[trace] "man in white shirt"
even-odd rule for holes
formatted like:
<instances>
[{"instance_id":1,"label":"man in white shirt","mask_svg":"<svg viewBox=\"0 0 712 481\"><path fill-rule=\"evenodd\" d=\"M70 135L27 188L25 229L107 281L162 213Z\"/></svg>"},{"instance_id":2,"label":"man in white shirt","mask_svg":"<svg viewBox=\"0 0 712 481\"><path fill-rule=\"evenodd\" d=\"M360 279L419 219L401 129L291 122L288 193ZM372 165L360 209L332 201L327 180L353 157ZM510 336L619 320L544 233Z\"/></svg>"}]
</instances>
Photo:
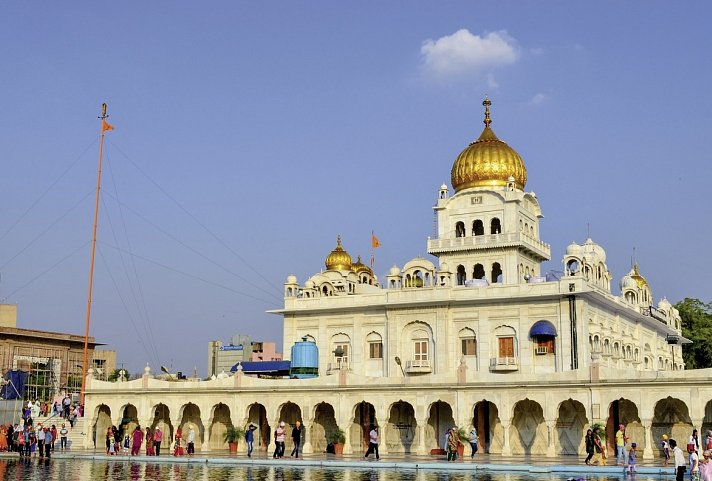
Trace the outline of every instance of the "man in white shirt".
<instances>
[{"instance_id":1,"label":"man in white shirt","mask_svg":"<svg viewBox=\"0 0 712 481\"><path fill-rule=\"evenodd\" d=\"M675 471L676 477L676 481L684 481L684 476L686 468L686 464L682 450L678 447L676 441L673 439L669 439L668 444L673 448L674 460Z\"/></svg>"},{"instance_id":2,"label":"man in white shirt","mask_svg":"<svg viewBox=\"0 0 712 481\"><path fill-rule=\"evenodd\" d=\"M45 433L42 426L42 423L38 423L37 430L37 444L39 452L39 456L40 458L44 457L45 437Z\"/></svg>"},{"instance_id":3,"label":"man in white shirt","mask_svg":"<svg viewBox=\"0 0 712 481\"><path fill-rule=\"evenodd\" d=\"M371 453L375 453L376 459L379 460L380 458L378 450L378 426L373 426L369 434L369 447L364 457L368 458Z\"/></svg>"},{"instance_id":4,"label":"man in white shirt","mask_svg":"<svg viewBox=\"0 0 712 481\"><path fill-rule=\"evenodd\" d=\"M187 439L187 450L189 457L192 457L195 451L194 447L195 437L195 433L193 428L191 424L188 434Z\"/></svg>"}]
</instances>

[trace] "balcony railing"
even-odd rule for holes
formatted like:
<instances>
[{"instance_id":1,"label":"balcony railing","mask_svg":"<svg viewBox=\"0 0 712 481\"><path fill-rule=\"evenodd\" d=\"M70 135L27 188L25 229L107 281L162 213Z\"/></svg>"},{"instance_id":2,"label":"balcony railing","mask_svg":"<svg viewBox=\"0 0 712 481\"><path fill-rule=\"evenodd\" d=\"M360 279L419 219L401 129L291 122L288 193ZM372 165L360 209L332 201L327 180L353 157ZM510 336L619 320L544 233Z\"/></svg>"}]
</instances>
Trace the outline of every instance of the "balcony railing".
<instances>
[{"instance_id":1,"label":"balcony railing","mask_svg":"<svg viewBox=\"0 0 712 481\"><path fill-rule=\"evenodd\" d=\"M517 357L494 357L490 359L490 371L515 371L519 370L519 361Z\"/></svg>"},{"instance_id":2,"label":"balcony railing","mask_svg":"<svg viewBox=\"0 0 712 481\"><path fill-rule=\"evenodd\" d=\"M513 233L505 233L486 235L445 238L428 239L427 247L429 253L434 254L444 252L486 249L490 248L516 246L522 247L542 258L550 259L551 251L550 245L539 240L533 237L520 232Z\"/></svg>"},{"instance_id":3,"label":"balcony railing","mask_svg":"<svg viewBox=\"0 0 712 481\"><path fill-rule=\"evenodd\" d=\"M328 363L327 368L327 373L331 373L336 371L345 370L351 370L350 363L347 361L341 360L343 361L331 362L333 363Z\"/></svg>"},{"instance_id":4,"label":"balcony railing","mask_svg":"<svg viewBox=\"0 0 712 481\"><path fill-rule=\"evenodd\" d=\"M432 371L431 363L429 359L423 359L419 360L410 360L406 361L406 365L405 370L408 373L428 373Z\"/></svg>"}]
</instances>

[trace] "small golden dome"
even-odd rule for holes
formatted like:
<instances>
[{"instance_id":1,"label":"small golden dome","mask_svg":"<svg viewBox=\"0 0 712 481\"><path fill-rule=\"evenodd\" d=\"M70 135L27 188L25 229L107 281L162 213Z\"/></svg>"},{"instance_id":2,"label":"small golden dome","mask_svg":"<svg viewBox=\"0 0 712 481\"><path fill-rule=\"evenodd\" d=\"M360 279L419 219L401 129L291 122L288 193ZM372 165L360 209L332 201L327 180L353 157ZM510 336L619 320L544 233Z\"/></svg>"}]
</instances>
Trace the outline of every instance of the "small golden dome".
<instances>
[{"instance_id":1,"label":"small golden dome","mask_svg":"<svg viewBox=\"0 0 712 481\"><path fill-rule=\"evenodd\" d=\"M352 266L352 260L349 254L342 247L340 235L337 238L337 246L327 257L325 261L326 269L329 270L335 270L344 271L351 270Z\"/></svg>"},{"instance_id":2,"label":"small golden dome","mask_svg":"<svg viewBox=\"0 0 712 481\"><path fill-rule=\"evenodd\" d=\"M519 154L512 148L498 138L490 127L491 122L489 107L492 103L486 98L483 104L485 108L485 127L479 138L462 151L453 165L451 172L451 182L456 192L471 187L496 186L506 186L512 176L517 189L523 189L526 184L527 178L526 168Z\"/></svg>"},{"instance_id":3,"label":"small golden dome","mask_svg":"<svg viewBox=\"0 0 712 481\"><path fill-rule=\"evenodd\" d=\"M352 270L357 274L359 274L363 272L367 272L368 274L373 275L373 273L370 267L362 263L360 255L359 255L356 262L352 264Z\"/></svg>"},{"instance_id":4,"label":"small golden dome","mask_svg":"<svg viewBox=\"0 0 712 481\"><path fill-rule=\"evenodd\" d=\"M638 286L638 288L642 288L648 285L647 281L639 272L637 263L634 264L633 272L630 276L631 278L635 280Z\"/></svg>"}]
</instances>

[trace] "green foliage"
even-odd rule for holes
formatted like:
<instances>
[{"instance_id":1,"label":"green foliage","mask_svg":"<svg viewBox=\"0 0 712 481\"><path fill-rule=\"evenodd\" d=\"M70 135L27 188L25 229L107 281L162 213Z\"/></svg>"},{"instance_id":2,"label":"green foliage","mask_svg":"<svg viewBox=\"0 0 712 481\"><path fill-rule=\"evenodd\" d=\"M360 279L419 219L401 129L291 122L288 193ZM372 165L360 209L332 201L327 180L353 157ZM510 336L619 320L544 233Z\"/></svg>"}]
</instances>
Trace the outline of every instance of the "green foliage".
<instances>
[{"instance_id":1,"label":"green foliage","mask_svg":"<svg viewBox=\"0 0 712 481\"><path fill-rule=\"evenodd\" d=\"M683 345L683 358L686 369L699 369L712 367L712 303L705 303L697 299L685 298L684 300L675 304L674 307L679 311L682 322L682 332L683 336L693 341L692 345Z\"/></svg>"},{"instance_id":2,"label":"green foliage","mask_svg":"<svg viewBox=\"0 0 712 481\"><path fill-rule=\"evenodd\" d=\"M346 439L345 434L345 433L341 428L337 427L333 432L331 438L332 443L337 444L344 444Z\"/></svg>"},{"instance_id":3,"label":"green foliage","mask_svg":"<svg viewBox=\"0 0 712 481\"><path fill-rule=\"evenodd\" d=\"M115 382L118 381L119 377L121 376L121 371L123 370L124 371L124 375L128 378L128 371L118 368L113 370L111 374L108 376L107 380L111 382Z\"/></svg>"},{"instance_id":4,"label":"green foliage","mask_svg":"<svg viewBox=\"0 0 712 481\"><path fill-rule=\"evenodd\" d=\"M469 443L469 433L467 432L466 431L464 427L462 427L458 429L458 436L460 440L464 443Z\"/></svg>"},{"instance_id":5,"label":"green foliage","mask_svg":"<svg viewBox=\"0 0 712 481\"><path fill-rule=\"evenodd\" d=\"M228 425L226 431L224 434L224 443L237 443L244 438L245 432L244 428Z\"/></svg>"},{"instance_id":6,"label":"green foliage","mask_svg":"<svg viewBox=\"0 0 712 481\"><path fill-rule=\"evenodd\" d=\"M595 433L597 428L600 437L603 441L605 444L606 434L606 425L602 423L594 423L591 427L592 431Z\"/></svg>"}]
</instances>

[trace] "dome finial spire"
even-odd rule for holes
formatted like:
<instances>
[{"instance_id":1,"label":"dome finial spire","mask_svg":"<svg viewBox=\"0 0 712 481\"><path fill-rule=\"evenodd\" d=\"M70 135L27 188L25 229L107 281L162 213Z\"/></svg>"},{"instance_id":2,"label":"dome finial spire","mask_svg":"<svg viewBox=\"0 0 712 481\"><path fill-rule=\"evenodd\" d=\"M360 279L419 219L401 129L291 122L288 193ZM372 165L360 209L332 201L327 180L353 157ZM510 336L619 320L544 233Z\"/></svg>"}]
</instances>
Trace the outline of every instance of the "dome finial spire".
<instances>
[{"instance_id":1,"label":"dome finial spire","mask_svg":"<svg viewBox=\"0 0 712 481\"><path fill-rule=\"evenodd\" d=\"M485 99L482 103L482 104L485 108L485 117L484 121L483 121L487 129L489 127L491 123L490 114L490 110L489 108L491 104L491 101L489 100L487 95L486 94Z\"/></svg>"}]
</instances>

